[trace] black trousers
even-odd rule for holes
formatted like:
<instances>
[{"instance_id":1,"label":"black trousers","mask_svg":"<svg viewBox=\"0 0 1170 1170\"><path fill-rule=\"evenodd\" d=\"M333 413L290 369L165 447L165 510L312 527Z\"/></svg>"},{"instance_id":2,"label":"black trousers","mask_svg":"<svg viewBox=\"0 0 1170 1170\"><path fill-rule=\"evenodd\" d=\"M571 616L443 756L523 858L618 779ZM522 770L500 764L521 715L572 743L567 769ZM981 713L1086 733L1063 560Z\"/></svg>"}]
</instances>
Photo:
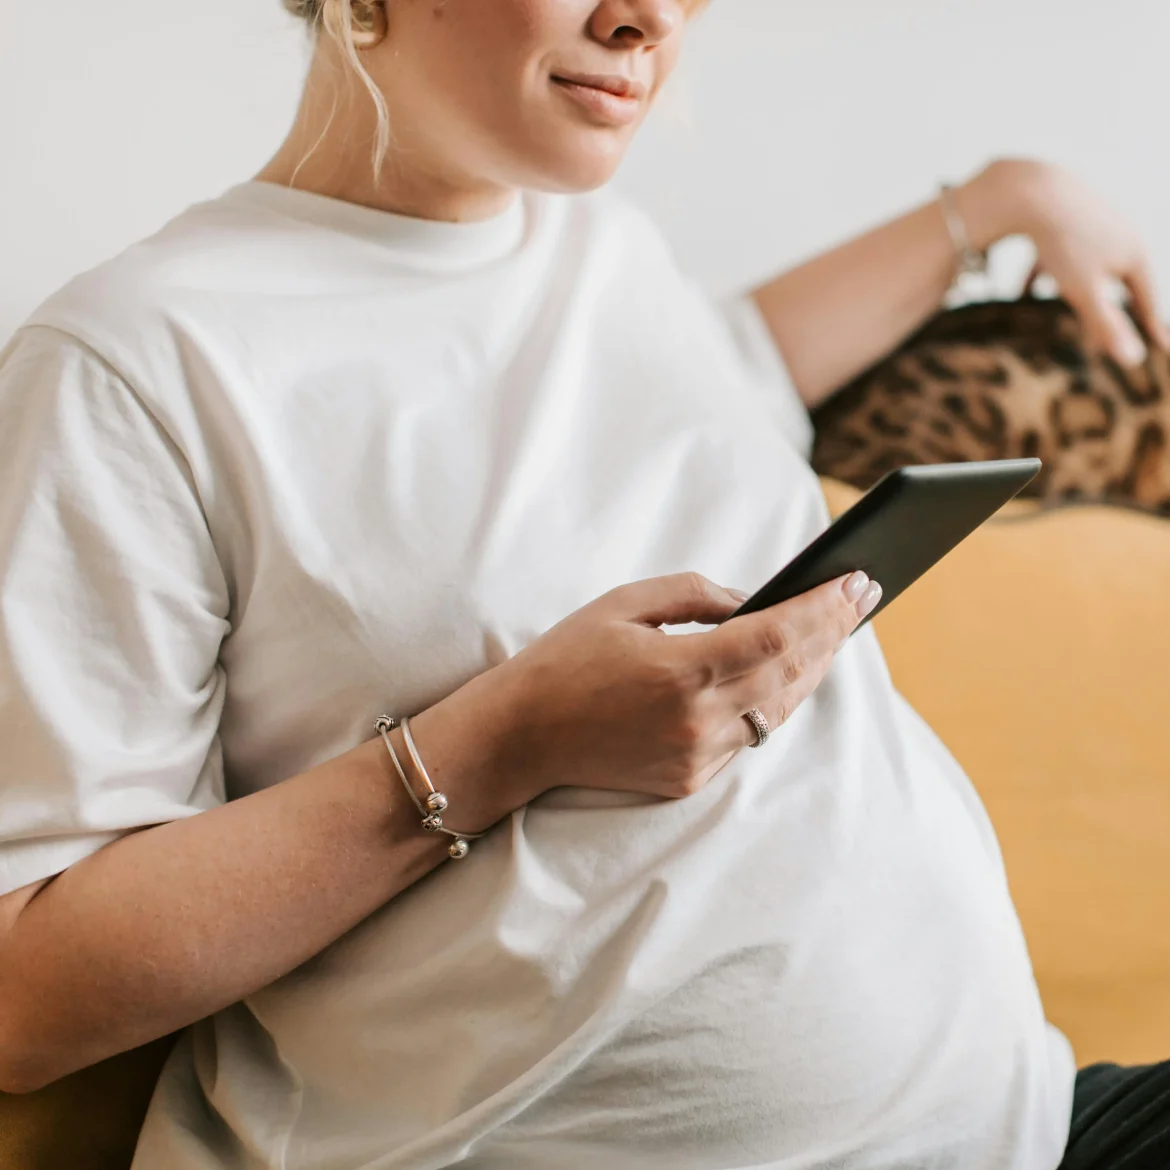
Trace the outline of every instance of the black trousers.
<instances>
[{"instance_id":1,"label":"black trousers","mask_svg":"<svg viewBox=\"0 0 1170 1170\"><path fill-rule=\"evenodd\" d=\"M1069 1146L1060 1170L1170 1170L1170 1062L1157 1065L1129 1068L1108 1064L1095 1065L1081 1071L1077 1078Z\"/></svg>"}]
</instances>

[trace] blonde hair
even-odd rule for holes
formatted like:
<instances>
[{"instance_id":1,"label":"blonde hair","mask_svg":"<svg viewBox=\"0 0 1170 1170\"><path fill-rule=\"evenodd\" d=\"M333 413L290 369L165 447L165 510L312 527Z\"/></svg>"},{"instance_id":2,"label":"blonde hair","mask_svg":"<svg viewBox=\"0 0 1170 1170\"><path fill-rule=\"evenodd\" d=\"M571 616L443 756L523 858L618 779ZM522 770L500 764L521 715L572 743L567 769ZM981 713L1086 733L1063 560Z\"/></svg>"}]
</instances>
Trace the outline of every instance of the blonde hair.
<instances>
[{"instance_id":1,"label":"blonde hair","mask_svg":"<svg viewBox=\"0 0 1170 1170\"><path fill-rule=\"evenodd\" d=\"M283 0L284 7L293 15L305 21L317 36L323 31L334 41L344 61L372 100L376 111L377 123L373 160L375 182L380 174L390 147L391 138L390 119L385 97L361 61L356 42L356 35L374 33L385 19L383 0ZM309 155L317 148L315 143Z\"/></svg>"}]
</instances>

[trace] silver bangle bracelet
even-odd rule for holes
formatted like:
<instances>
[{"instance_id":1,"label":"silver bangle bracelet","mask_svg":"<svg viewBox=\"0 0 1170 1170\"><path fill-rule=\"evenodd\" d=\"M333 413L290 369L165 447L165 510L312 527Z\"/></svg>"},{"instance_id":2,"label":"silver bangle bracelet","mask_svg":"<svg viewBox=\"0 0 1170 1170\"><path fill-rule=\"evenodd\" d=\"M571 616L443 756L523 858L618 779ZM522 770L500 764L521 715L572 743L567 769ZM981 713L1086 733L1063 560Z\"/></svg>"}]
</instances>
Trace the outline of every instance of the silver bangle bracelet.
<instances>
[{"instance_id":1,"label":"silver bangle bracelet","mask_svg":"<svg viewBox=\"0 0 1170 1170\"><path fill-rule=\"evenodd\" d=\"M405 718L400 722L388 716L380 716L374 727L383 740L392 762L406 792L422 819L422 827L425 832L450 836L455 839L448 848L448 854L452 859L460 860L466 857L470 849L469 841L484 837L484 833L461 833L445 827L441 814L449 808L448 798L434 787L418 753L409 729L409 718ZM388 732L401 725L411 759L427 789L426 798L419 800L402 766Z\"/></svg>"},{"instance_id":2,"label":"silver bangle bracelet","mask_svg":"<svg viewBox=\"0 0 1170 1170\"><path fill-rule=\"evenodd\" d=\"M958 207L954 195L954 187L947 183L941 183L939 189L939 202L958 261L957 277L968 274L986 275L988 271L989 261L988 252L976 249L972 244L967 224Z\"/></svg>"},{"instance_id":3,"label":"silver bangle bracelet","mask_svg":"<svg viewBox=\"0 0 1170 1170\"><path fill-rule=\"evenodd\" d=\"M410 727L410 717L404 717L400 724L409 755L422 780L429 794L427 807L431 807L429 798L438 797L443 802L441 808L438 801L434 807L437 812L446 807L445 800L437 791L430 778L417 750Z\"/></svg>"}]
</instances>

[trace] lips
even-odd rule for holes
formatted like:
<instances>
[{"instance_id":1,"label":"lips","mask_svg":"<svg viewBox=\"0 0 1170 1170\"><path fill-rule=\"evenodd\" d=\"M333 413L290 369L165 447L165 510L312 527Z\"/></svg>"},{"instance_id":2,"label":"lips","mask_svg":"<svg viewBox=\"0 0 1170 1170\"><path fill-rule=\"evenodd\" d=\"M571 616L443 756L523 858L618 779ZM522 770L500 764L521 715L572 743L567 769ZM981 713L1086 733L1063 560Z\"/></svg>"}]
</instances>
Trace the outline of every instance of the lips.
<instances>
[{"instance_id":1,"label":"lips","mask_svg":"<svg viewBox=\"0 0 1170 1170\"><path fill-rule=\"evenodd\" d=\"M621 75L598 75L571 73L560 73L551 76L552 83L576 107L579 116L584 115L592 125L614 128L624 128L635 124L641 117L648 90L645 84Z\"/></svg>"},{"instance_id":2,"label":"lips","mask_svg":"<svg viewBox=\"0 0 1170 1170\"><path fill-rule=\"evenodd\" d=\"M600 75L569 73L553 74L552 80L563 85L577 86L588 89L594 89L624 99L640 102L646 98L647 88L644 83L621 75Z\"/></svg>"}]
</instances>

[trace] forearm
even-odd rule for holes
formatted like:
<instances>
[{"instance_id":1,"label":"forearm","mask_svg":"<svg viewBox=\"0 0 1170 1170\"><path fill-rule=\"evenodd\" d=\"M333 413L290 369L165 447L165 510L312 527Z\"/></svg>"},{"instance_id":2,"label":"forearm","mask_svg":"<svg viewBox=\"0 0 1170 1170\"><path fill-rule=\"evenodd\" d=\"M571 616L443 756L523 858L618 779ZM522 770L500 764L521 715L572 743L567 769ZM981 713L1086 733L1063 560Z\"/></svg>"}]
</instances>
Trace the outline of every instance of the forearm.
<instances>
[{"instance_id":1,"label":"forearm","mask_svg":"<svg viewBox=\"0 0 1170 1170\"><path fill-rule=\"evenodd\" d=\"M79 863L43 887L19 914L0 944L0 1046L7 1087L29 1089L198 1020L271 983L313 956L447 858L449 838L426 835L379 739L304 774L196 817L136 832ZM524 796L485 772L493 757L481 730L434 710L415 720L417 740L435 780L449 789L452 826L471 832L487 826L524 802Z\"/></svg>"},{"instance_id":2,"label":"forearm","mask_svg":"<svg viewBox=\"0 0 1170 1170\"><path fill-rule=\"evenodd\" d=\"M754 294L804 401L812 407L890 351L936 311L952 281L956 264L955 252L937 199L798 267L757 290ZM1018 163L995 163L956 190L956 199L976 248L983 249L1020 227L1028 185Z\"/></svg>"}]
</instances>

